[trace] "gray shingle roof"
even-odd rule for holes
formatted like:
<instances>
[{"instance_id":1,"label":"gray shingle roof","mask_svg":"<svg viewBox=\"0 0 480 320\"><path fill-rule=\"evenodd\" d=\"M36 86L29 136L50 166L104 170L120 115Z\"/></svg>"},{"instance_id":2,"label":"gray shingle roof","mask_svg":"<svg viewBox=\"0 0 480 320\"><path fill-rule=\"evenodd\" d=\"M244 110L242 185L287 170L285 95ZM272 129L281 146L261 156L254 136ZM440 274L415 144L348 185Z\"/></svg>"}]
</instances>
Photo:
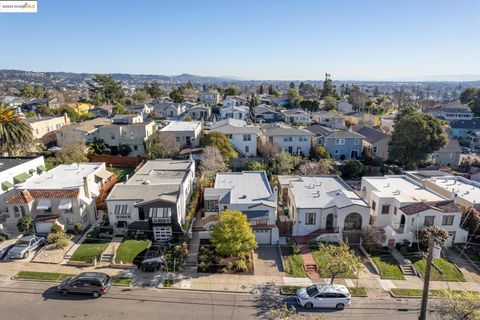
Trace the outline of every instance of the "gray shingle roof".
<instances>
[{"instance_id":1,"label":"gray shingle roof","mask_svg":"<svg viewBox=\"0 0 480 320\"><path fill-rule=\"evenodd\" d=\"M369 143L372 144L376 143L380 141L389 137L389 135L382 132L373 128L365 126L355 126L351 129L356 132L364 136Z\"/></svg>"}]
</instances>

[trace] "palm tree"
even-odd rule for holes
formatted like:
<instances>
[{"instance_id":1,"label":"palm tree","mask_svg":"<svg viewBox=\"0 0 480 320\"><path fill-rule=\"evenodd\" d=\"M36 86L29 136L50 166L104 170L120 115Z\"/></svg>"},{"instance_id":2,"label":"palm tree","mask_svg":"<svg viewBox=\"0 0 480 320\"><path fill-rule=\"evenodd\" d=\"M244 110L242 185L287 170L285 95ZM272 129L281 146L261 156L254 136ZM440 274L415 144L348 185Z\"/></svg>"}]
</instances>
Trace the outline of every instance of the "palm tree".
<instances>
[{"instance_id":1,"label":"palm tree","mask_svg":"<svg viewBox=\"0 0 480 320\"><path fill-rule=\"evenodd\" d=\"M108 154L110 151L109 147L106 144L103 139L95 138L91 140L92 141L88 144L89 148L89 152L99 155L102 154Z\"/></svg>"},{"instance_id":2,"label":"palm tree","mask_svg":"<svg viewBox=\"0 0 480 320\"><path fill-rule=\"evenodd\" d=\"M7 106L3 104L0 104L0 146L1 150L7 152L9 156L13 153L14 149L17 149L28 146L33 140L33 136L31 127L27 122L23 120L21 116L15 113L15 109Z\"/></svg>"}]
</instances>

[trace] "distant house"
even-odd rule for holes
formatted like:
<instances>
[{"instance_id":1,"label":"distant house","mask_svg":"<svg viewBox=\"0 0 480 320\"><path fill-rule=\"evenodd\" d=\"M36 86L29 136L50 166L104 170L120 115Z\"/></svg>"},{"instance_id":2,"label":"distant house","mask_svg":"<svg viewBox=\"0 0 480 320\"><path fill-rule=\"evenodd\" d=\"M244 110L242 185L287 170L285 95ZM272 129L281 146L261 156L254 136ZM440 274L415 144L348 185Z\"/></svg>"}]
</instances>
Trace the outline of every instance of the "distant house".
<instances>
[{"instance_id":1,"label":"distant house","mask_svg":"<svg viewBox=\"0 0 480 320\"><path fill-rule=\"evenodd\" d=\"M56 137L57 141L59 147L64 147L69 144L73 143L80 144L85 144L91 141L96 135L96 133L100 127L111 124L112 123L111 119L105 118L94 118L96 119L89 120L79 123L75 123L61 127L56 133Z\"/></svg>"},{"instance_id":2,"label":"distant house","mask_svg":"<svg viewBox=\"0 0 480 320\"><path fill-rule=\"evenodd\" d=\"M195 162L188 160L152 160L147 162L131 177L126 182L115 185L108 196L106 201L110 224L115 227L126 228L130 230L137 230L144 233L151 233L154 240L161 242L169 242L173 237L180 236L186 232L183 227L186 221L186 213L193 189L193 185L195 174Z\"/></svg>"},{"instance_id":3,"label":"distant house","mask_svg":"<svg viewBox=\"0 0 480 320\"><path fill-rule=\"evenodd\" d=\"M18 216L32 216L36 233L45 234L50 233L51 227L58 224L64 229L73 229L75 224L79 223L84 227L95 224L100 217L96 207L96 199L101 193L102 189L111 178L113 174L106 170L105 163L77 163L66 165L60 165L40 176L36 176L24 183L18 188L18 192L5 202L11 217Z\"/></svg>"},{"instance_id":4,"label":"distant house","mask_svg":"<svg viewBox=\"0 0 480 320\"><path fill-rule=\"evenodd\" d=\"M49 99L45 98L43 99L32 99L22 104L21 107L22 110L28 112L32 111L36 111L39 106L47 106L53 108L55 108L59 106L57 99Z\"/></svg>"},{"instance_id":5,"label":"distant house","mask_svg":"<svg viewBox=\"0 0 480 320\"><path fill-rule=\"evenodd\" d=\"M455 104L443 104L437 105L433 107L427 108L423 108L423 113L428 113L438 118L443 119L450 123L455 120L469 120L473 118L473 114L468 106L457 103Z\"/></svg>"},{"instance_id":6,"label":"distant house","mask_svg":"<svg viewBox=\"0 0 480 320\"><path fill-rule=\"evenodd\" d=\"M220 109L221 120L222 119L232 118L234 119L245 120L249 118L250 111L249 107L241 105L239 106L225 106Z\"/></svg>"},{"instance_id":7,"label":"distant house","mask_svg":"<svg viewBox=\"0 0 480 320\"><path fill-rule=\"evenodd\" d=\"M228 106L229 107L245 105L247 102L247 100L241 97L237 96L227 96L222 102L222 106L224 107Z\"/></svg>"},{"instance_id":8,"label":"distant house","mask_svg":"<svg viewBox=\"0 0 480 320\"><path fill-rule=\"evenodd\" d=\"M147 104L140 104L136 105L128 105L124 107L131 113L135 115L139 115L145 120L148 118L153 110L153 107Z\"/></svg>"},{"instance_id":9,"label":"distant house","mask_svg":"<svg viewBox=\"0 0 480 320\"><path fill-rule=\"evenodd\" d=\"M124 145L128 145L131 151L128 155L133 156L139 156L143 157L146 155L145 142L154 132L154 121L144 122L140 114L136 116L135 115L119 116L114 123L105 125L99 128L96 133L96 137L103 140L110 148L112 154L115 155L119 154L120 148Z\"/></svg>"},{"instance_id":10,"label":"distant house","mask_svg":"<svg viewBox=\"0 0 480 320\"><path fill-rule=\"evenodd\" d=\"M458 138L466 138L470 134L475 135L480 132L480 118L473 118L469 120L454 120L450 122L451 132L453 137Z\"/></svg>"},{"instance_id":11,"label":"distant house","mask_svg":"<svg viewBox=\"0 0 480 320\"><path fill-rule=\"evenodd\" d=\"M89 112L91 112L95 118L102 117L111 117L113 113L113 106L111 105L102 105L104 106L100 106L92 108Z\"/></svg>"},{"instance_id":12,"label":"distant house","mask_svg":"<svg viewBox=\"0 0 480 320\"><path fill-rule=\"evenodd\" d=\"M198 98L201 103L204 103L210 105L215 105L219 103L220 101L220 96L218 92L203 92L198 94Z\"/></svg>"},{"instance_id":13,"label":"distant house","mask_svg":"<svg viewBox=\"0 0 480 320\"><path fill-rule=\"evenodd\" d=\"M179 117L185 111L185 107L184 105L180 103L168 102L160 102L152 105L153 109L153 113L154 117L160 118L164 118L173 119Z\"/></svg>"},{"instance_id":14,"label":"distant house","mask_svg":"<svg viewBox=\"0 0 480 320\"><path fill-rule=\"evenodd\" d=\"M79 115L87 115L93 107L94 106L88 103L71 103L67 105L72 109Z\"/></svg>"},{"instance_id":15,"label":"distant house","mask_svg":"<svg viewBox=\"0 0 480 320\"><path fill-rule=\"evenodd\" d=\"M336 129L345 129L344 117L340 114L324 111L319 111L311 113L312 119L319 124Z\"/></svg>"},{"instance_id":16,"label":"distant house","mask_svg":"<svg viewBox=\"0 0 480 320\"><path fill-rule=\"evenodd\" d=\"M314 144L318 144L319 145L324 146L325 142L325 137L326 137L336 131L335 130L335 129L321 125L317 124L315 124L305 128L305 129L312 133L314 135L313 142Z\"/></svg>"},{"instance_id":17,"label":"distant house","mask_svg":"<svg viewBox=\"0 0 480 320\"><path fill-rule=\"evenodd\" d=\"M202 123L195 121L187 122L189 121L173 121L159 131L164 132L168 132L174 134L177 142L181 148L195 148L199 146L202 132Z\"/></svg>"},{"instance_id":18,"label":"distant house","mask_svg":"<svg viewBox=\"0 0 480 320\"><path fill-rule=\"evenodd\" d=\"M309 125L311 122L311 118L309 113L297 108L298 109L286 109L281 111L283 119L286 123L294 124Z\"/></svg>"},{"instance_id":19,"label":"distant house","mask_svg":"<svg viewBox=\"0 0 480 320\"><path fill-rule=\"evenodd\" d=\"M252 125L248 125L244 120L230 119L225 119L212 124L210 131L216 131L221 132L225 134L236 151L245 156L257 156L257 137L260 131L258 127Z\"/></svg>"},{"instance_id":20,"label":"distant house","mask_svg":"<svg viewBox=\"0 0 480 320\"><path fill-rule=\"evenodd\" d=\"M70 125L70 119L65 113L63 116L57 117L44 117L26 118L26 122L30 125L34 139L41 139L44 144L48 145L52 143L56 140L56 134L52 133L66 125Z\"/></svg>"},{"instance_id":21,"label":"distant house","mask_svg":"<svg viewBox=\"0 0 480 320\"><path fill-rule=\"evenodd\" d=\"M446 166L457 169L460 161L460 157L462 153L462 149L460 145L458 140L452 137L449 129L447 127L446 131L448 134L448 142L445 147L442 148L433 153L433 157L434 163L439 165Z\"/></svg>"},{"instance_id":22,"label":"distant house","mask_svg":"<svg viewBox=\"0 0 480 320\"><path fill-rule=\"evenodd\" d=\"M264 124L261 128L264 139L278 146L282 150L289 153L294 154L302 154L307 155L310 153L312 142L312 138L313 134L307 130L298 128L294 128L288 125L281 123L274 123L272 124Z\"/></svg>"},{"instance_id":23,"label":"distant house","mask_svg":"<svg viewBox=\"0 0 480 320\"><path fill-rule=\"evenodd\" d=\"M345 101L339 101L337 104L337 111L343 113L348 113L353 112L353 105Z\"/></svg>"},{"instance_id":24,"label":"distant house","mask_svg":"<svg viewBox=\"0 0 480 320\"><path fill-rule=\"evenodd\" d=\"M210 119L212 112L212 110L211 106L207 105L203 105L199 104L201 105L196 105L185 111L184 116L187 117L189 116L194 120L198 121L203 120L205 121Z\"/></svg>"},{"instance_id":25,"label":"distant house","mask_svg":"<svg viewBox=\"0 0 480 320\"><path fill-rule=\"evenodd\" d=\"M352 131L342 130L333 132L324 138L324 146L326 150L334 159L339 160L347 160L358 159L362 156L364 136L358 133Z\"/></svg>"},{"instance_id":26,"label":"distant house","mask_svg":"<svg viewBox=\"0 0 480 320\"><path fill-rule=\"evenodd\" d=\"M310 240L322 240L332 242L339 242L353 233L358 233L369 225L370 208L343 180L335 176L278 176L282 198L282 204L287 210L289 218L293 223L292 234L301 244Z\"/></svg>"},{"instance_id":27,"label":"distant house","mask_svg":"<svg viewBox=\"0 0 480 320\"><path fill-rule=\"evenodd\" d=\"M273 107L263 104L258 106L254 107L254 110L255 122L260 123L271 123L281 121L283 118L282 114Z\"/></svg>"},{"instance_id":28,"label":"distant house","mask_svg":"<svg viewBox=\"0 0 480 320\"><path fill-rule=\"evenodd\" d=\"M217 222L219 214L226 210L237 210L246 215L256 239L259 244L277 244L279 240L279 233L276 225L277 213L277 187L271 188L265 171L242 171L244 172L217 173L214 188L205 188L204 195L205 216L202 220L203 227L209 237L212 229Z\"/></svg>"},{"instance_id":29,"label":"distant house","mask_svg":"<svg viewBox=\"0 0 480 320\"><path fill-rule=\"evenodd\" d=\"M357 125L352 127L352 131L361 134L366 138L363 141L364 151L369 157L374 158L379 158L385 161L389 159L389 144L391 140L391 136L376 129L368 126Z\"/></svg>"},{"instance_id":30,"label":"distant house","mask_svg":"<svg viewBox=\"0 0 480 320\"><path fill-rule=\"evenodd\" d=\"M118 114L113 117L112 122L114 124L125 124L144 123L143 118L141 114Z\"/></svg>"}]
</instances>

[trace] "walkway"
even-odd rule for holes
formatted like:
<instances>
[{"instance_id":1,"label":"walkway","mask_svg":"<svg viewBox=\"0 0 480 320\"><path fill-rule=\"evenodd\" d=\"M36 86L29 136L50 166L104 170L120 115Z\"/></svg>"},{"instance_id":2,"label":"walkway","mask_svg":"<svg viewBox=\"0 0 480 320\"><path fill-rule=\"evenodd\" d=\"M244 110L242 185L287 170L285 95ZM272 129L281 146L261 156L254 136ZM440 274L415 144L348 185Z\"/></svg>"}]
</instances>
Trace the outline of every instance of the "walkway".
<instances>
[{"instance_id":1,"label":"walkway","mask_svg":"<svg viewBox=\"0 0 480 320\"><path fill-rule=\"evenodd\" d=\"M198 257L198 253L200 245L200 239L199 230L203 230L203 224L201 216L201 211L199 210L196 215L194 222L193 220L192 233L192 239L190 239L188 247L189 251L188 255L186 259L186 265L189 266L196 267L197 265Z\"/></svg>"}]
</instances>

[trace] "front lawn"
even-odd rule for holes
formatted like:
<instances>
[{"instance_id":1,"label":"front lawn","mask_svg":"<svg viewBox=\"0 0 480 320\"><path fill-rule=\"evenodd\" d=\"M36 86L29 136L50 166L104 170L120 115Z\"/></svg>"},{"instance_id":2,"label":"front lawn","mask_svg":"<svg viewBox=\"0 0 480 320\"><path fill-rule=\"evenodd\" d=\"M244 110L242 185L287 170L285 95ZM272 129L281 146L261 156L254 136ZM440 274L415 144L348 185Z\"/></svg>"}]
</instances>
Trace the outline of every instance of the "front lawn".
<instances>
[{"instance_id":1,"label":"front lawn","mask_svg":"<svg viewBox=\"0 0 480 320\"><path fill-rule=\"evenodd\" d=\"M77 249L72 256L70 260L73 261L92 262L94 258L99 259L101 254L104 252L111 240L111 237L102 237L98 231L93 231L88 234L86 239Z\"/></svg>"},{"instance_id":2,"label":"front lawn","mask_svg":"<svg viewBox=\"0 0 480 320\"><path fill-rule=\"evenodd\" d=\"M34 280L49 281L60 282L69 277L75 276L72 274L57 273L43 272L25 271L21 271L13 278L17 279L28 280Z\"/></svg>"},{"instance_id":3,"label":"front lawn","mask_svg":"<svg viewBox=\"0 0 480 320\"><path fill-rule=\"evenodd\" d=\"M295 253L292 245L287 247L282 247L281 249L284 260L285 270L287 276L294 277L306 277L304 266L303 258L301 253Z\"/></svg>"},{"instance_id":4,"label":"front lawn","mask_svg":"<svg viewBox=\"0 0 480 320\"><path fill-rule=\"evenodd\" d=\"M325 267L328 258L325 256L321 255L319 251L312 251L311 253L314 258L314 259L318 266L320 275L323 277L328 277L324 275L323 276L322 271ZM357 279L358 275L351 273L341 273L336 276L336 278L346 278Z\"/></svg>"},{"instance_id":5,"label":"front lawn","mask_svg":"<svg viewBox=\"0 0 480 320\"><path fill-rule=\"evenodd\" d=\"M380 273L380 277L383 279L396 280L406 280L397 262L392 255L388 252L375 252L370 254L371 258L377 267Z\"/></svg>"},{"instance_id":6,"label":"front lawn","mask_svg":"<svg viewBox=\"0 0 480 320\"><path fill-rule=\"evenodd\" d=\"M463 275L453 264L442 258L437 259L433 259L433 263L444 272L443 276L434 266L432 266L430 280L435 281L451 281L464 282L466 281ZM414 266L422 276L425 277L426 259L424 258L418 258L416 259L411 259Z\"/></svg>"},{"instance_id":7,"label":"front lawn","mask_svg":"<svg viewBox=\"0 0 480 320\"><path fill-rule=\"evenodd\" d=\"M401 296L417 298L421 298L423 290L421 289L396 288L392 288L391 291L393 295L397 296ZM429 296L434 297L447 297L449 294L449 290L446 290L438 289L436 290L430 290L429 292ZM452 293L462 293L466 291L460 290L453 290ZM480 295L480 293L476 291L468 291L476 295Z\"/></svg>"},{"instance_id":8,"label":"front lawn","mask_svg":"<svg viewBox=\"0 0 480 320\"><path fill-rule=\"evenodd\" d=\"M126 240L121 243L116 252L115 261L119 263L133 263L134 259L142 252L147 249L150 245L150 241L146 240Z\"/></svg>"}]
</instances>

